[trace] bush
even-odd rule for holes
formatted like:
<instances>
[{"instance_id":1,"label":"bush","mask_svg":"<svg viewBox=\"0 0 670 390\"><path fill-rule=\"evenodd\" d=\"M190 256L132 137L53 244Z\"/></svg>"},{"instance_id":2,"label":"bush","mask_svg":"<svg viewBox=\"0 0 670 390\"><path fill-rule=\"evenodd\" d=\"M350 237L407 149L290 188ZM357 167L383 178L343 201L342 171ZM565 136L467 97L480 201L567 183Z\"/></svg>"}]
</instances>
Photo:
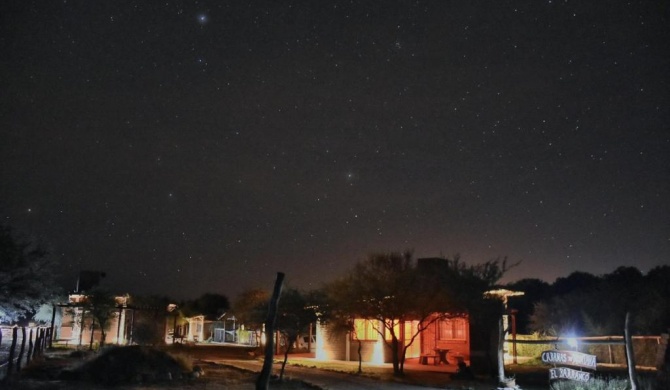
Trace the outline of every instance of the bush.
<instances>
[{"instance_id":1,"label":"bush","mask_svg":"<svg viewBox=\"0 0 670 390\"><path fill-rule=\"evenodd\" d=\"M629 385L628 380L622 379L608 379L594 378L587 382L567 381L555 381L551 383L550 388L553 390L625 390L629 389Z\"/></svg>"},{"instance_id":2,"label":"bush","mask_svg":"<svg viewBox=\"0 0 670 390\"><path fill-rule=\"evenodd\" d=\"M156 349L138 346L129 346L127 347L114 347L104 351L98 357L82 366L80 370L81 377L106 386L139 383L150 383L173 380L182 378L183 373L190 371L192 367L190 360L183 356L174 357L167 353Z\"/></svg>"},{"instance_id":3,"label":"bush","mask_svg":"<svg viewBox=\"0 0 670 390\"><path fill-rule=\"evenodd\" d=\"M616 378L593 378L587 382L565 381L556 381L551 383L550 388L552 390L627 390L631 388L628 379ZM638 377L638 389L643 390L654 390L658 387L656 387L654 378L650 377Z\"/></svg>"}]
</instances>

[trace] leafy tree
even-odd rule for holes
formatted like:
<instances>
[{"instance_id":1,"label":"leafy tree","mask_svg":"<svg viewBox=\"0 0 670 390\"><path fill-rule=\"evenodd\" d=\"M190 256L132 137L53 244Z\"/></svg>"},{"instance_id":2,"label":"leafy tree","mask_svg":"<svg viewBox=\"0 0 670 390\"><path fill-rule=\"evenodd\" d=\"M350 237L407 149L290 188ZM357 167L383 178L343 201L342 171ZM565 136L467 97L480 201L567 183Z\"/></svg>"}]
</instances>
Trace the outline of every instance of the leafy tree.
<instances>
[{"instance_id":1,"label":"leafy tree","mask_svg":"<svg viewBox=\"0 0 670 390\"><path fill-rule=\"evenodd\" d=\"M165 324L168 305L173 301L169 297L147 296L134 296L132 299L132 307L134 308L133 321L134 323L132 335L132 341L139 344L152 345L159 345L165 343Z\"/></svg>"},{"instance_id":2,"label":"leafy tree","mask_svg":"<svg viewBox=\"0 0 670 390\"><path fill-rule=\"evenodd\" d=\"M506 285L506 288L513 291L519 291L524 292L524 295L515 297L509 301L509 308L517 310L516 321L518 333L531 333L530 322L530 318L534 311L535 304L548 300L551 295L551 285L543 280L531 278L526 278Z\"/></svg>"},{"instance_id":3,"label":"leafy tree","mask_svg":"<svg viewBox=\"0 0 670 390\"><path fill-rule=\"evenodd\" d=\"M267 305L270 299L270 294L267 290L261 289L250 289L243 292L238 296L233 305L233 311L239 323L244 324L247 329L255 331L257 340L260 340L261 332L267 311Z\"/></svg>"},{"instance_id":4,"label":"leafy tree","mask_svg":"<svg viewBox=\"0 0 670 390\"><path fill-rule=\"evenodd\" d=\"M636 325L639 331L648 334L656 334L667 333L670 328L670 265L662 265L652 269L645 275L643 284L645 288L642 299L644 306L636 316Z\"/></svg>"},{"instance_id":5,"label":"leafy tree","mask_svg":"<svg viewBox=\"0 0 670 390\"><path fill-rule=\"evenodd\" d=\"M665 331L670 323L670 294L667 281L670 275L670 266L660 266L651 270L644 276L636 267L620 267L608 274L597 276L577 271L566 278L559 278L552 287L555 294L545 301L536 303L530 326L532 330L553 335L572 333L580 335L602 335L621 334L627 312L631 312L633 320L633 329L634 333L658 334Z\"/></svg>"},{"instance_id":6,"label":"leafy tree","mask_svg":"<svg viewBox=\"0 0 670 390\"><path fill-rule=\"evenodd\" d=\"M535 303L533 313L530 319L529 329L544 335L555 336L553 337L569 334L582 334L583 325L580 313L574 310L580 306L574 306L582 300L577 294L564 296L555 297L546 302L539 302Z\"/></svg>"},{"instance_id":7,"label":"leafy tree","mask_svg":"<svg viewBox=\"0 0 670 390\"><path fill-rule=\"evenodd\" d=\"M106 290L97 288L88 293L84 301L85 303L85 313L91 320L91 343L90 348L92 348L93 334L96 327L100 328L101 336L100 347L104 346L106 339L106 333L117 310L117 304L115 298L115 296Z\"/></svg>"},{"instance_id":8,"label":"leafy tree","mask_svg":"<svg viewBox=\"0 0 670 390\"><path fill-rule=\"evenodd\" d=\"M279 303L276 327L286 341L286 347L284 351L284 358L280 374L280 382L283 378L284 370L288 355L291 351L300 334L305 332L310 324L316 321L316 315L314 309L310 308L308 304L306 295L295 289L288 288L283 289Z\"/></svg>"},{"instance_id":9,"label":"leafy tree","mask_svg":"<svg viewBox=\"0 0 670 390\"><path fill-rule=\"evenodd\" d=\"M208 319L214 319L227 312L230 308L230 304L228 298L224 295L212 293L205 293L196 299L187 301L180 306L185 316L203 315Z\"/></svg>"},{"instance_id":10,"label":"leafy tree","mask_svg":"<svg viewBox=\"0 0 670 390\"><path fill-rule=\"evenodd\" d=\"M21 319L28 320L35 314L41 305L55 300L59 291L54 279L54 262L47 252L39 246L28 242L16 239L13 235L10 228L5 226L0 226L0 322L15 322Z\"/></svg>"},{"instance_id":11,"label":"leafy tree","mask_svg":"<svg viewBox=\"0 0 670 390\"><path fill-rule=\"evenodd\" d=\"M553 295L562 295L578 291L591 291L599 285L602 279L592 274L580 271L576 271L565 277L559 277L552 285Z\"/></svg>"},{"instance_id":12,"label":"leafy tree","mask_svg":"<svg viewBox=\"0 0 670 390\"><path fill-rule=\"evenodd\" d=\"M316 319L316 313L309 301L317 298L317 293L305 293L292 288L283 288L281 294L277 311L276 329L286 343L284 351L284 358L280 374L280 380L282 379L287 358L300 334L306 331L310 323L314 323ZM234 312L239 321L260 330L267 315L270 296L266 290L258 289L254 289L243 292L234 303Z\"/></svg>"},{"instance_id":13,"label":"leafy tree","mask_svg":"<svg viewBox=\"0 0 670 390\"><path fill-rule=\"evenodd\" d=\"M333 282L327 290L331 293L329 301L330 310L341 317L359 318L370 320L380 325L375 329L391 352L395 376L403 374L406 351L423 331L436 321L449 317L467 316L483 303L484 293L507 271L506 259L501 262L497 260L469 266L456 257L453 261L445 258L423 259L421 265L417 266L413 260L411 252L378 253L369 255L367 259L356 264L353 269L342 278ZM405 321L418 321L417 330L401 346L399 328Z\"/></svg>"},{"instance_id":14,"label":"leafy tree","mask_svg":"<svg viewBox=\"0 0 670 390\"><path fill-rule=\"evenodd\" d=\"M318 301L317 305L319 308L319 321L324 324L328 325L327 337L335 340L343 337L347 337L350 333L357 343L358 369L358 374L362 373L362 342L357 336L355 327L354 318L350 313L356 313L358 309L358 301L356 297L350 298L345 289L348 288L346 279L338 279L325 286L321 291L322 298Z\"/></svg>"}]
</instances>

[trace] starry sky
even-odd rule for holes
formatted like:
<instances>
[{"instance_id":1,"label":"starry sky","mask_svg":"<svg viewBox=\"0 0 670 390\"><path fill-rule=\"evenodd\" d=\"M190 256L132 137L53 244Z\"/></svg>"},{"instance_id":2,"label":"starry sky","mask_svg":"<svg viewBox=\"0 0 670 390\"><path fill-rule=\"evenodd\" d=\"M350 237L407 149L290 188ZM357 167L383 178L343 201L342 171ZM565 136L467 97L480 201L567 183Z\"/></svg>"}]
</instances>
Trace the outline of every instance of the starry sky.
<instances>
[{"instance_id":1,"label":"starry sky","mask_svg":"<svg viewBox=\"0 0 670 390\"><path fill-rule=\"evenodd\" d=\"M190 297L213 291L233 297L251 287L271 288L277 271L285 271L290 287L312 289L341 274L371 252L413 249L416 258L459 254L469 264L504 256L523 263L506 274L505 281L539 277L549 282L577 270L603 275L624 264L644 271L670 261L670 33L667 1L502 0L498 1L264 1L48 1L8 0L0 4L0 111L0 215L4 224L47 246L57 259L70 289L80 269L105 270L108 285L122 292Z\"/></svg>"}]
</instances>

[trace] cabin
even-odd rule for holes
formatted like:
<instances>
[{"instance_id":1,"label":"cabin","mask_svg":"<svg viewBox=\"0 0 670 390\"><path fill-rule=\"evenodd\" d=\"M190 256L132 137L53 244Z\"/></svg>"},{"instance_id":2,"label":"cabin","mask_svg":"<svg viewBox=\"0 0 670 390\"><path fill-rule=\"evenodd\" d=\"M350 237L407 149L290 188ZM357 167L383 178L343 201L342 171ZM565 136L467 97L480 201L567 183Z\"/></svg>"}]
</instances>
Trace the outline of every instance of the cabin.
<instances>
[{"instance_id":1,"label":"cabin","mask_svg":"<svg viewBox=\"0 0 670 390\"><path fill-rule=\"evenodd\" d=\"M97 325L94 326L94 320L87 312L86 294L81 293L73 293L69 295L67 304L58 305L61 312L61 317L60 326L56 331L56 341L68 345L80 346L83 345L99 345L102 341L102 333ZM104 342L107 344L127 344L131 336L132 316L130 313L132 309L128 306L128 295L114 296L115 306L106 327L106 333Z\"/></svg>"},{"instance_id":2,"label":"cabin","mask_svg":"<svg viewBox=\"0 0 670 390\"><path fill-rule=\"evenodd\" d=\"M417 334L419 321L407 321L397 324L394 332L400 341L401 345L409 346L406 352L405 359L415 358L422 364L456 363L459 359L470 360L470 323L467 315L451 315L447 313L435 313L428 321L427 328L420 333L412 340L413 336ZM331 331L327 325L317 325L316 330L316 358L325 360L332 359L337 360L358 361L358 344L360 340L362 361L374 363L386 363L392 361L392 352L386 344L377 329L383 329L383 325L380 321L357 318L354 322L353 331L346 334L337 334ZM432 275L438 274L446 261L441 258L423 258L417 260L417 268L422 272ZM390 333L387 329L384 333L387 342L391 340ZM421 294L421 289L417 289L417 294Z\"/></svg>"},{"instance_id":3,"label":"cabin","mask_svg":"<svg viewBox=\"0 0 670 390\"><path fill-rule=\"evenodd\" d=\"M417 333L418 321L406 321L397 325L395 332L400 341L401 345L410 345L405 354L406 359L416 358L420 364L454 364L460 359L469 360L470 354L470 341L469 322L467 317L454 317L452 318L437 319L411 341L411 337ZM320 360L333 360L358 361L359 340L361 348L361 361L379 364L392 362L392 352L378 331L383 325L380 321L363 319L354 319L354 331L344 334L337 334L331 331L327 325L318 324L316 328L316 348L315 357ZM386 342L391 340L389 332L385 331Z\"/></svg>"}]
</instances>

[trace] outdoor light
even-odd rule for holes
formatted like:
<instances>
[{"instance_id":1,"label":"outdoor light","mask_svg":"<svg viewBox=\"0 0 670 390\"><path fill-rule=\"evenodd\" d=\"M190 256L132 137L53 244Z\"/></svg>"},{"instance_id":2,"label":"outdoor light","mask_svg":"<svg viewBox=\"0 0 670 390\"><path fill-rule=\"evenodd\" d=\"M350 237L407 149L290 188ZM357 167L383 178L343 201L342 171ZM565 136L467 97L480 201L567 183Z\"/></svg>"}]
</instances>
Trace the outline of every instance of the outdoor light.
<instances>
[{"instance_id":1,"label":"outdoor light","mask_svg":"<svg viewBox=\"0 0 670 390\"><path fill-rule=\"evenodd\" d=\"M373 353L370 362L374 364L383 364L384 362L384 342L380 339L375 342L373 348Z\"/></svg>"},{"instance_id":2,"label":"outdoor light","mask_svg":"<svg viewBox=\"0 0 670 390\"><path fill-rule=\"evenodd\" d=\"M571 348L577 349L578 345L577 338L574 336L568 336L567 338L567 342L568 346L573 347Z\"/></svg>"}]
</instances>

